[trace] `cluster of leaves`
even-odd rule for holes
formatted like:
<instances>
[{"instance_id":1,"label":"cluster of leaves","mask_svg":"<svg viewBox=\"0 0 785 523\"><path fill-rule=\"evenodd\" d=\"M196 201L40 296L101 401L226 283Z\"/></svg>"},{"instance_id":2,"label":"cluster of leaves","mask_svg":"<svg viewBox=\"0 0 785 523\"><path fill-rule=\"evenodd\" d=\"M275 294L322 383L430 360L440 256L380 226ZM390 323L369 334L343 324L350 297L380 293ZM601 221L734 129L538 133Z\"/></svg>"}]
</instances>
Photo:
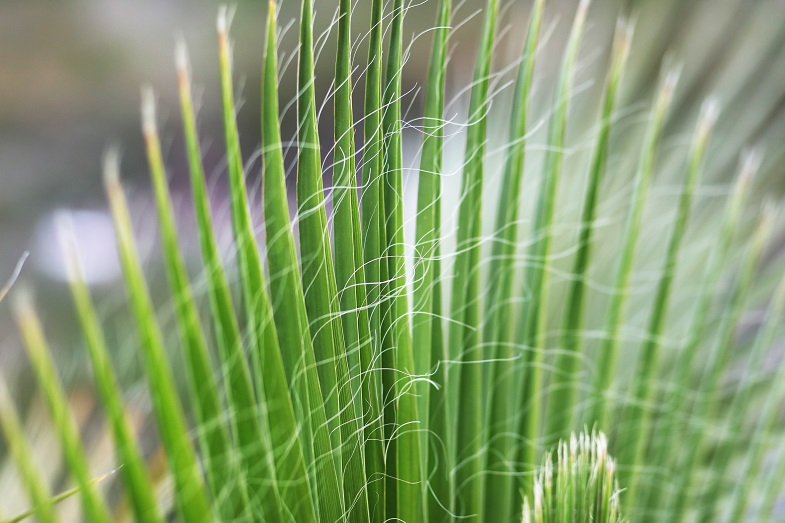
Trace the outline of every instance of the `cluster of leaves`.
<instances>
[{"instance_id":1,"label":"cluster of leaves","mask_svg":"<svg viewBox=\"0 0 785 523\"><path fill-rule=\"evenodd\" d=\"M493 233L488 238L482 226L492 55L499 13L499 0L487 0L472 86L450 289L444 288L442 204L445 86L452 2L440 0L434 31L422 129L413 269L408 272L404 236L402 113L403 0L394 0L386 15L382 0L372 2L362 127L365 145L356 150L352 94L351 1L340 0L334 86L334 141L322 148L317 128L312 0L303 0L299 30L296 242L289 208L279 110L276 8L269 7L262 81L262 198L265 232L263 250L255 234L237 126L227 12L219 15L218 32L227 167L239 300L233 296L212 221L184 45L177 49L177 63L183 124L209 311L204 313L189 282L165 172L152 91L143 91L143 124L163 253L182 351L174 355L187 371L189 388L184 398L177 393L171 360L138 255L116 154L105 157L105 183L152 409L171 477L174 510L181 521L365 521L529 520L528 498L534 500L533 521L619 521L620 506L636 520L680 520L696 508L702 521L712 521L720 509L735 521L751 510L771 514L780 467L761 496L753 487L766 468L767 438L777 426L779 403L785 395L785 376L768 387L739 387L727 409L723 383L734 362L735 335L774 223L765 212L737 268L730 253L759 157L746 155L708 255L703 282L692 299L688 333L672 361L661 362L662 342L678 261L717 112L716 103L706 102L694 130L670 236L655 282L649 321L628 398L622 404L615 392L636 248L645 230L644 211L679 73L664 73L648 115L605 318L605 333L591 354L584 326L597 211L632 33L629 22L618 23L601 103L565 295L553 293L552 243L575 67L590 4L579 4L565 50L548 124L548 146L543 167L526 187L539 186L525 253L519 240L530 99L545 1L534 0L517 79ZM129 423L108 348L64 218L64 249L73 295L100 398L113 436L125 500L135 521L160 522L167 509ZM18 324L45 398L87 521L98 523L123 517L108 503L92 473L37 315L29 301L20 297L15 308ZM46 523L58 522L55 499L38 471L8 393L0 393L0 424L33 506L29 514ZM775 339L785 300L785 284L776 293L766 322L748 352L747 372L759 368ZM608 457L605 437L584 435L558 446L555 478L550 457L538 477L543 452L583 424L612 434L619 467ZM333 150L332 189L323 187L323 151ZM671 495L661 494L662 473L675 485ZM743 432L750 438L740 451L730 436ZM579 364L591 356L594 370L587 378ZM730 486L722 479L736 469L742 481ZM717 303L718 290L730 284L727 302ZM520 275L515 261L524 254L527 262ZM548 314L556 295L559 317ZM724 500L713 493L733 487ZM548 326L560 325L556 338Z\"/></svg>"},{"instance_id":2,"label":"cluster of leaves","mask_svg":"<svg viewBox=\"0 0 785 523\"><path fill-rule=\"evenodd\" d=\"M523 521L538 523L563 523L579 521L584 522L600 521L612 523L621 523L619 504L619 488L615 480L616 466L615 461L608 454L607 440L603 434L592 434L582 433L578 436L571 434L569 441L561 441L558 446L555 474L552 453L547 454L541 471L535 480L533 510L530 510L528 497L524 498Z\"/></svg>"}]
</instances>

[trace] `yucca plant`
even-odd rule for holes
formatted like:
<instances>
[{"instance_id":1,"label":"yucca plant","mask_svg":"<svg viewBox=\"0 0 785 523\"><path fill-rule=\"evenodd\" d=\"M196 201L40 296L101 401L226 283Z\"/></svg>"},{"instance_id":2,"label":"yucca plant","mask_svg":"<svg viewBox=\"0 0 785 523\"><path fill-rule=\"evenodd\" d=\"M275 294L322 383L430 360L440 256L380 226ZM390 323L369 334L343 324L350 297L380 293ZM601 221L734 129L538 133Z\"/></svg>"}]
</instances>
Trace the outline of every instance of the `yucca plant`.
<instances>
[{"instance_id":1,"label":"yucca plant","mask_svg":"<svg viewBox=\"0 0 785 523\"><path fill-rule=\"evenodd\" d=\"M556 453L557 460L554 466L552 452L546 455L541 471L534 480L534 491L533 508L530 509L528 496L524 498L523 521L536 523L577 521L614 522L622 522L619 511L619 489L615 479L616 464L613 458L608 455L607 440L603 434L590 434L582 433L578 436L572 434L569 440L560 442Z\"/></svg>"},{"instance_id":2,"label":"yucca plant","mask_svg":"<svg viewBox=\"0 0 785 523\"><path fill-rule=\"evenodd\" d=\"M296 165L290 174L281 133L276 3L269 5L262 71L261 168L246 172L236 119L228 9L218 17L219 65L234 257L225 261L208 195L186 48L181 42L175 51L183 127L202 265L198 292L183 253L158 132L155 95L149 87L142 91L142 121L173 318L168 322L154 304L137 249L131 213L120 180L120 157L111 150L104 159L104 178L159 451L150 456L117 378L116 364L84 277L67 214L61 218L62 242L74 303L116 462L111 469L97 471L28 293L16 288L12 307L64 458L69 481L54 483L37 462L11 394L0 386L0 426L31 509L7 520L65 521L61 500L78 496L81 521L356 521L651 521L773 519L785 464L780 409L785 396L784 371L770 371L785 305L785 284L772 288L782 264L765 253L777 228L775 212L768 206L752 228L744 218L761 208L750 190L762 158L757 150L744 153L735 182L701 183L720 106L711 98L702 105L686 152L667 143L680 68L665 66L652 101L631 110L619 101L633 37L632 24L623 17L617 25L600 99L593 99L591 136L574 156L568 136L589 1L578 3L547 112L536 111L534 97L545 1L532 1L508 120L495 111L493 60L500 1L488 0L476 53L459 174L446 168L452 132L446 83L454 5L438 0L422 119L412 123L403 114L404 18L410 8L401 0L372 0L367 61L355 56L351 0L339 0L333 90L317 102L312 0L303 0L299 21ZM421 132L415 213L404 213L409 156L402 137L412 127ZM259 234L248 178L261 179L263 234ZM334 109L332 137L318 133L319 113L330 102ZM751 335L742 333L747 311L762 306L768 311ZM644 117L642 139L629 132L624 112ZM357 68L363 72L364 107L352 107ZM719 183L723 189L709 204L693 200ZM654 188L668 189L671 196L653 212ZM290 208L287 179L296 179L296 209ZM543 148L533 141L541 125L547 132ZM452 200L447 189L460 178L459 198ZM577 188L578 199L564 197L565 183ZM693 207L699 207L702 223L690 224ZM502 154L501 170L488 158ZM598 432L570 435L582 426Z\"/></svg>"}]
</instances>

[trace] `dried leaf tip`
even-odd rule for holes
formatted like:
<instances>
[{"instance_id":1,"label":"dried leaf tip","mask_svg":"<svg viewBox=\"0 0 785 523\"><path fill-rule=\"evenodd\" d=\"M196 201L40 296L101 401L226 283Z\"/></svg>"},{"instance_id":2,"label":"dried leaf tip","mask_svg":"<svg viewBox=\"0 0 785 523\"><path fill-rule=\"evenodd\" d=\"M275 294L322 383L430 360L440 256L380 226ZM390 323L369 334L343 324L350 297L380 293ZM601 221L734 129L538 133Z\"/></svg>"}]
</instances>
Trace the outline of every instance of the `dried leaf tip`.
<instances>
[{"instance_id":1,"label":"dried leaf tip","mask_svg":"<svg viewBox=\"0 0 785 523\"><path fill-rule=\"evenodd\" d=\"M717 96L711 96L704 101L701 108L701 121L706 125L712 126L715 124L721 109L721 105Z\"/></svg>"},{"instance_id":2,"label":"dried leaf tip","mask_svg":"<svg viewBox=\"0 0 785 523\"><path fill-rule=\"evenodd\" d=\"M699 143L705 142L713 129L720 113L720 104L717 97L712 96L706 99L702 104L698 121L697 139Z\"/></svg>"},{"instance_id":3,"label":"dried leaf tip","mask_svg":"<svg viewBox=\"0 0 785 523\"><path fill-rule=\"evenodd\" d=\"M231 22L231 13L229 7L225 4L219 5L217 20L217 30L220 36L224 36L227 34L229 26Z\"/></svg>"},{"instance_id":4,"label":"dried leaf tip","mask_svg":"<svg viewBox=\"0 0 785 523\"><path fill-rule=\"evenodd\" d=\"M12 297L12 303L11 303L14 314L20 323L23 323L32 319L35 315L33 304L33 294L29 287L20 284Z\"/></svg>"},{"instance_id":5,"label":"dried leaf tip","mask_svg":"<svg viewBox=\"0 0 785 523\"><path fill-rule=\"evenodd\" d=\"M156 104L154 91L150 85L144 85L141 89L141 103L142 125L143 132L146 139L154 138L157 134L156 117Z\"/></svg>"},{"instance_id":6,"label":"dried leaf tip","mask_svg":"<svg viewBox=\"0 0 785 523\"><path fill-rule=\"evenodd\" d=\"M107 189L110 190L119 186L120 172L120 153L117 146L111 146L105 151L103 158L103 175L104 183Z\"/></svg>"},{"instance_id":7,"label":"dried leaf tip","mask_svg":"<svg viewBox=\"0 0 785 523\"><path fill-rule=\"evenodd\" d=\"M187 78L187 75L190 74L190 69L188 51L184 36L181 34L176 37L175 44L175 62L178 76L183 75Z\"/></svg>"},{"instance_id":8,"label":"dried leaf tip","mask_svg":"<svg viewBox=\"0 0 785 523\"><path fill-rule=\"evenodd\" d=\"M623 16L618 18L614 38L616 51L619 56L626 57L629 53L634 32L635 23L631 19Z\"/></svg>"},{"instance_id":9,"label":"dried leaf tip","mask_svg":"<svg viewBox=\"0 0 785 523\"><path fill-rule=\"evenodd\" d=\"M228 33L231 26L235 10L233 7L229 7L225 4L220 6L217 19L217 29L219 37L219 50L221 57L231 60L231 47L229 43Z\"/></svg>"},{"instance_id":10,"label":"dried leaf tip","mask_svg":"<svg viewBox=\"0 0 785 523\"><path fill-rule=\"evenodd\" d=\"M585 18L590 4L592 0L581 0L578 6L576 14L576 17Z\"/></svg>"},{"instance_id":11,"label":"dried leaf tip","mask_svg":"<svg viewBox=\"0 0 785 523\"><path fill-rule=\"evenodd\" d=\"M748 149L743 152L741 158L740 175L747 184L756 175L761 166L763 157L763 151L762 147L754 147Z\"/></svg>"},{"instance_id":12,"label":"dried leaf tip","mask_svg":"<svg viewBox=\"0 0 785 523\"><path fill-rule=\"evenodd\" d=\"M67 278L70 281L77 281L82 271L79 262L78 252L76 246L76 236L74 231L74 227L71 215L66 211L58 211L54 218L57 239L59 244Z\"/></svg>"},{"instance_id":13,"label":"dried leaf tip","mask_svg":"<svg viewBox=\"0 0 785 523\"><path fill-rule=\"evenodd\" d=\"M672 99L681 74L682 68L681 64L669 67L665 74L660 95L661 95L661 100L665 103L670 103L671 99Z\"/></svg>"}]
</instances>

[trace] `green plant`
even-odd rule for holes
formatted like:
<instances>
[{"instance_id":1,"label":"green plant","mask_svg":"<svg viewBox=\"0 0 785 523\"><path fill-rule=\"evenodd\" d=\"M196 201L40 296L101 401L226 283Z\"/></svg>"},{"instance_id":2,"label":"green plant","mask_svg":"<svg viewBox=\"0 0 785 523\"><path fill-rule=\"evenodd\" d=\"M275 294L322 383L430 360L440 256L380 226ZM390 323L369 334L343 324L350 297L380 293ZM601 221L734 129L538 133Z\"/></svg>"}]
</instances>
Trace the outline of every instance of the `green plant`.
<instances>
[{"instance_id":1,"label":"green plant","mask_svg":"<svg viewBox=\"0 0 785 523\"><path fill-rule=\"evenodd\" d=\"M558 231L571 102L589 2L580 1L567 43L547 125L547 149L541 167L527 160L534 73L545 1L534 0L518 73L493 228L483 227L483 210L491 111L491 65L500 3L488 0L471 90L460 196L455 251L445 250L444 200L445 92L452 1L440 0L433 38L424 111L416 215L404 216L402 81L404 1L395 0L385 16L382 0L372 2L360 152L355 148L350 0L340 0L334 82L334 135L328 147L318 133L311 0L303 0L299 27L297 172L296 178L298 250L290 217L280 123L276 6L270 3L262 75L262 195L265 239L262 246L255 233L235 113L228 12L222 9L218 25L226 157L237 280L236 295L220 255L207 192L184 43L176 50L180 102L207 299L204 307L190 282L167 183L152 90L143 90L143 124L163 255L179 341L178 351L170 351L140 263L116 153L106 154L104 177L149 396L172 488L170 501L136 443L107 344L63 217L63 243L75 304L101 404L115 444L122 502L110 502L103 490L109 480L96 481L34 308L22 292L13 309L76 488L55 498L34 464L13 401L0 388L0 424L33 508L10 522L34 515L41 521L58 521L57 501L78 494L87 521L163 521L171 510L180 521L377 521L619 521L622 513L636 521L715 520L718 514L770 516L777 486L758 493L772 434L781 434L777 405L785 396L782 376L757 376L777 336L785 295L781 286L749 352L736 332L746 310L773 294L751 297L775 221L767 210L748 243L739 239L747 229L741 219L760 160L758 153L745 154L716 235L712 232L700 289L678 294L691 310L685 336L667 353L664 341L680 263L707 255L698 245L689 246L689 219L719 109L714 101L703 104L686 159L678 158L679 196L667 241L651 292L638 293L650 304L641 350L626 337L638 248L658 222L646 213L679 76L676 67L664 72L647 115L642 145L625 143L637 166L620 245L598 240L600 208L611 171L611 139L618 128L618 98L632 39L631 23L618 23L588 164L570 179L583 184L567 278L559 282ZM614 248L614 278L606 297L592 288L591 265ZM603 336L594 348L587 325L587 306L606 305ZM333 150L332 189L323 187L323 152ZM539 187L529 229L521 194ZM414 219L415 252L407 267L405 226ZM571 437L572 429L583 424L610 435ZM184 365L188 387L179 393L173 367ZM725 474L742 466L744 473L733 485L723 484ZM728 376L741 367L749 378L727 386ZM663 476L673 474L674 491L662 491ZM556 473L547 449L556 445ZM387 54L382 52L385 29L389 34ZM730 255L744 245L742 261Z\"/></svg>"},{"instance_id":2,"label":"green plant","mask_svg":"<svg viewBox=\"0 0 785 523\"><path fill-rule=\"evenodd\" d=\"M582 433L577 436L573 433L568 441L560 442L556 451L557 459L554 466L552 453L548 453L544 459L542 470L534 479L533 504L531 510L528 496L524 498L523 521L536 523L577 521L618 523L622 521L619 508L619 497L621 493L615 480L616 466L615 461L608 454L608 442L603 434L591 434Z\"/></svg>"}]
</instances>

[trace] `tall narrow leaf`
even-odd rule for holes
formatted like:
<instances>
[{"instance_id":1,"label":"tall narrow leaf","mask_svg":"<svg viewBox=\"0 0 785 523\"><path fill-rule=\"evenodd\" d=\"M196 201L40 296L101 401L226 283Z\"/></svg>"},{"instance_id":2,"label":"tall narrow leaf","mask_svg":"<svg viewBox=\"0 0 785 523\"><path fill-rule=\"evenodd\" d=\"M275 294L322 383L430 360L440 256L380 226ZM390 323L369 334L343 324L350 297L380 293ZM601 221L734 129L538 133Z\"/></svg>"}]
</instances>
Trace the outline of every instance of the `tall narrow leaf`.
<instances>
[{"instance_id":1,"label":"tall narrow leaf","mask_svg":"<svg viewBox=\"0 0 785 523\"><path fill-rule=\"evenodd\" d=\"M120 261L123 269L125 284L138 332L144 368L150 391L157 423L169 460L169 468L174 480L177 505L182 518L189 522L208 522L214 519L206 493L201 471L191 442L181 407L175 390L173 373L166 356L165 345L143 275L137 252L127 203L119 182L119 159L115 153L109 152L105 158L104 171L104 182L114 222Z\"/></svg>"},{"instance_id":2,"label":"tall narrow leaf","mask_svg":"<svg viewBox=\"0 0 785 523\"><path fill-rule=\"evenodd\" d=\"M58 435L69 471L79 488L84 517L92 522L100 523L113 521L105 501L91 479L91 474L86 453L80 442L80 434L52 359L52 353L45 339L42 327L28 295L24 294L17 294L14 306L14 313L17 324L24 339L24 343L53 419L54 427Z\"/></svg>"},{"instance_id":3,"label":"tall narrow leaf","mask_svg":"<svg viewBox=\"0 0 785 523\"><path fill-rule=\"evenodd\" d=\"M126 491L136 520L141 522L162 523L163 519L159 513L151 478L132 431L123 402L122 395L117 384L117 378L110 361L105 338L100 326L97 315L79 266L78 254L75 248L71 229L63 229L61 243L66 266L68 271L71 291L88 350L99 394L113 433L114 440Z\"/></svg>"},{"instance_id":4,"label":"tall narrow leaf","mask_svg":"<svg viewBox=\"0 0 785 523\"><path fill-rule=\"evenodd\" d=\"M628 56L632 37L632 25L621 19L617 25L610 67L606 83L600 125L584 195L579 233L576 241L577 248L571 274L572 280L565 300L563 324L559 347L560 351L556 358L548 402L548 415L546 419L546 435L552 441L565 436L572 428L579 377L577 371L583 350L583 317L586 304L587 276L592 250L592 241L597 204L600 188L606 169L618 89Z\"/></svg>"},{"instance_id":5,"label":"tall narrow leaf","mask_svg":"<svg viewBox=\"0 0 785 523\"><path fill-rule=\"evenodd\" d=\"M773 380L774 386L770 388L761 408L759 420L756 424L740 474L732 476L742 479L736 483L729 511L731 521L740 521L746 513L757 482L751 480L760 476L761 467L766 463L766 438L769 438L781 414L782 399L785 398L785 367L781 367L774 375ZM780 454L776 459L771 472L767 477L760 507L759 515L765 517L771 515L774 504L781 493L784 477L783 454L780 448ZM781 326L781 316L785 294L785 285L780 285L774 298L775 302L771 305L771 314L766 331L775 329L775 325ZM773 332L764 332L760 334L761 348L769 350L769 336ZM739 412L745 411L740 404Z\"/></svg>"},{"instance_id":6,"label":"tall narrow leaf","mask_svg":"<svg viewBox=\"0 0 785 523\"><path fill-rule=\"evenodd\" d=\"M278 113L278 105L275 6L271 2L268 21L263 78L262 134L263 144L263 190L268 262L271 274L270 291L276 306L273 312L277 324L281 353L289 387L295 399L295 407L301 424L300 435L314 481L312 486L318 501L319 517L324 518L340 515L341 490L337 477L327 425L322 393L307 317L301 280L290 222ZM293 429L285 417L280 433ZM304 522L313 516L302 511L300 516ZM300 465L280 463L279 467L296 465L299 471Z\"/></svg>"},{"instance_id":7,"label":"tall narrow leaf","mask_svg":"<svg viewBox=\"0 0 785 523\"><path fill-rule=\"evenodd\" d=\"M669 308L671 289L677 266L677 259L687 227L692 204L692 199L704 159L710 136L717 117L718 108L714 100L710 100L705 103L694 134L687 172L678 205L677 213L656 289L647 331L647 340L643 346L632 387L631 402L624 421L629 423L630 431L625 434L627 452L619 454L621 461L633 472L622 475L629 499L636 499L639 480L638 470L644 467L645 444L648 439L651 421L651 414L645 410L652 398L652 383L656 378L658 367L658 355L667 313Z\"/></svg>"},{"instance_id":8,"label":"tall narrow leaf","mask_svg":"<svg viewBox=\"0 0 785 523\"><path fill-rule=\"evenodd\" d=\"M529 101L545 0L538 0L533 6L518 73L509 133L510 142L505 159L504 171L494 232L488 279L488 301L485 308L487 316L483 339L488 345L494 360L487 388L491 390L488 408L487 442L488 448L486 466L488 473L485 485L484 518L489 521L503 520L511 516L512 487L511 464L513 455L512 424L514 416L513 399L517 378L513 372L515 356L512 343L513 327L513 287L515 255L521 209L520 201L524 168L529 108Z\"/></svg>"},{"instance_id":9,"label":"tall narrow leaf","mask_svg":"<svg viewBox=\"0 0 785 523\"><path fill-rule=\"evenodd\" d=\"M388 300L387 321L390 330L385 333L384 350L393 357L394 381L394 398L385 397L385 401L395 401L397 415L393 443L394 447L397 517L406 521L420 521L424 514L421 450L420 446L418 405L414 382L416 378L409 319L409 303L406 285L406 271L404 254L402 160L401 114L402 50L404 4L402 0L395 0L391 23L389 46L383 96L384 108L383 117L384 141L383 216L386 227L387 245L384 258L387 266L387 292L383 299Z\"/></svg>"},{"instance_id":10,"label":"tall narrow leaf","mask_svg":"<svg viewBox=\"0 0 785 523\"><path fill-rule=\"evenodd\" d=\"M520 407L522 412L519 432L523 438L519 449L517 462L522 468L521 484L525 493L530 490L532 477L530 473L536 465L539 449L538 441L542 422L542 370L546 347L546 337L549 284L549 272L548 268L557 192L562 169L563 154L575 64L589 6L589 0L582 0L578 6L567 46L565 50L556 94L554 114L551 118L548 141L550 148L545 160L544 175L541 185L537 206L535 210L533 231L534 237L529 253L529 265L526 272L524 282L529 297L522 321L524 346L527 353L524 358L524 376Z\"/></svg>"},{"instance_id":11,"label":"tall narrow leaf","mask_svg":"<svg viewBox=\"0 0 785 523\"><path fill-rule=\"evenodd\" d=\"M700 367L707 370L702 372L696 401L691 413L691 419L705 421L714 413L717 407L715 403L719 391L720 379L728 361L736 327L743 313L747 298L763 254L771 235L773 226L772 209L765 208L748 246L732 292L730 305L717 328L717 337L705 356ZM684 459L677 475L673 500L670 508L672 517L676 520L682 518L692 494L692 489L697 469L697 461L701 453L708 430L702 423L696 426L689 426L683 439Z\"/></svg>"},{"instance_id":12,"label":"tall narrow leaf","mask_svg":"<svg viewBox=\"0 0 785 523\"><path fill-rule=\"evenodd\" d=\"M592 388L592 403L585 420L588 425L596 425L602 430L607 424L607 415L609 398L605 397L615 374L620 332L625 316L625 306L627 301L636 245L639 237L644 207L654 169L654 162L663 126L673 95L678 77L676 70L670 70L666 75L657 94L644 140L627 220L619 253L619 259L611 297L606 316L606 330L605 337L599 348L596 372Z\"/></svg>"},{"instance_id":13,"label":"tall narrow leaf","mask_svg":"<svg viewBox=\"0 0 785 523\"><path fill-rule=\"evenodd\" d=\"M283 518L276 485L268 482L274 475L269 436L262 428L267 426L262 418L259 403L266 400L273 406L277 398L266 398L264 386L268 384L265 373L280 371L274 367L268 370L264 365L278 350L275 326L265 287L263 270L250 211L235 111L232 75L232 58L228 32L231 14L223 7L218 16L219 54L221 77L222 104L225 133L232 220L247 326L256 379L254 384L246 359L241 356L227 361L231 378L232 402L237 409L237 436L242 449L241 458L243 466L247 472L254 510L261 511L269 521ZM269 379L283 380L283 376L275 375Z\"/></svg>"},{"instance_id":14,"label":"tall narrow leaf","mask_svg":"<svg viewBox=\"0 0 785 523\"><path fill-rule=\"evenodd\" d=\"M457 402L455 454L455 483L456 509L461 515L476 516L482 512L482 485L480 452L482 445L482 367L479 362L484 357L481 353L480 264L481 209L486 140L486 123L489 104L489 85L492 49L495 36L498 11L498 0L488 0L476 59L470 105L460 203L458 210L458 228L450 312L453 321L449 334L450 359L461 360L457 382L448 384Z\"/></svg>"},{"instance_id":15,"label":"tall narrow leaf","mask_svg":"<svg viewBox=\"0 0 785 523\"><path fill-rule=\"evenodd\" d=\"M741 434L745 433L745 418L751 408L755 408L753 391L756 375L764 368L766 352L776 343L776 336L781 333L782 318L785 313L785 277L779 283L766 314L765 321L756 335L747 360L744 378L742 387L733 399L726 419L720 431L718 447L712 458L711 465L712 475L703 487L703 493L698 504L700 511L698 520L704 522L716 521L717 509L725 497L716 495L723 492L724 483L731 477L738 486L737 492L749 491L750 487L741 486L755 483L752 479L758 477L757 467L766 444L754 437L744 443L747 447L743 470L745 474L737 476L729 473L735 446ZM754 432L770 431L770 407L771 400L768 396L764 401L759 427ZM781 385L772 387L769 394L781 399L785 397ZM740 520L742 513L736 513L732 521ZM734 510L738 510L739 504L734 504ZM744 497L743 493L740 497L734 496L734 500Z\"/></svg>"},{"instance_id":16,"label":"tall narrow leaf","mask_svg":"<svg viewBox=\"0 0 785 523\"><path fill-rule=\"evenodd\" d=\"M191 397L197 420L204 429L200 435L205 452L205 472L215 497L226 487L234 494L223 497L221 512L232 517L239 517L245 513L248 497L248 492L241 476L237 483L233 484L238 476L223 415L224 409L214 375L201 322L189 283L185 263L178 247L178 233L174 220L174 212L166 179L157 127L154 96L151 89L147 88L143 90L143 130L159 222L163 252L171 294L175 304L175 315L184 353L191 391ZM248 406L237 403L240 395L233 390L238 384L237 371L242 369L242 365L230 363L227 370L227 395L231 409L240 412L245 412ZM234 362L244 358L240 350L239 338L232 339L229 345L225 337L218 341L222 361ZM231 417L235 420L234 432L238 437L237 442L243 444L241 432L247 423L241 420L254 418L248 415ZM233 318L219 329L228 335L234 325ZM203 236L212 231L202 231ZM220 311L215 309L218 317Z\"/></svg>"},{"instance_id":17,"label":"tall narrow leaf","mask_svg":"<svg viewBox=\"0 0 785 523\"><path fill-rule=\"evenodd\" d=\"M680 431L680 418L683 414L693 373L694 362L699 353L700 344L707 333L707 318L709 313L713 295L711 291L717 286L723 275L728 254L740 219L741 213L750 191L751 180L756 168L751 156L744 160L741 170L726 204L720 228L707 262L707 268L701 283L697 299L690 314L688 337L680 351L675 363L672 391L665 398L664 414L654 429L649 459L658 463L672 461L672 451L676 446ZM654 496L652 488L643 505L655 512L662 504L663 500L661 495Z\"/></svg>"},{"instance_id":18,"label":"tall narrow leaf","mask_svg":"<svg viewBox=\"0 0 785 523\"><path fill-rule=\"evenodd\" d=\"M26 491L33 508L32 514L42 523L58 523L53 509L50 488L35 463L33 451L26 439L19 417L10 395L4 378L0 377L0 428L4 436L8 451L16 466L20 476L20 480Z\"/></svg>"},{"instance_id":19,"label":"tall narrow leaf","mask_svg":"<svg viewBox=\"0 0 785 523\"><path fill-rule=\"evenodd\" d=\"M359 383L359 352L362 348L359 329L357 304L358 262L361 258L361 246L354 243L360 240L359 206L356 186L353 112L351 99L353 86L351 74L351 0L341 0L338 25L338 43L335 73L336 86L334 120L335 149L333 173L333 215L335 246L335 274L329 274L332 260L329 255L325 263L331 282L331 315L339 312L335 302L340 302L342 336L336 335L337 350L339 354L339 401L341 405L342 455L345 474L344 502L347 507L352 507L349 513L349 520L361 522L367 521L369 514L365 474L356 406L362 405ZM354 394L360 396L360 401L353 401ZM351 380L350 376L358 378Z\"/></svg>"},{"instance_id":20,"label":"tall narrow leaf","mask_svg":"<svg viewBox=\"0 0 785 523\"><path fill-rule=\"evenodd\" d=\"M448 466L450 455L446 443L448 439L446 416L445 348L441 334L434 335L433 330L441 320L441 298L434 294L441 292L439 265L441 233L441 185L442 175L444 94L446 70L447 42L452 4L451 0L441 0L431 52L423 121L423 140L419 175L416 229L416 248L412 324L414 370L418 376L432 375L431 382L421 382L416 393L419 397L418 410L423 428L421 435L421 451L425 455L424 470L430 486L427 495L429 520L436 522L445 518L445 507L452 507Z\"/></svg>"},{"instance_id":21,"label":"tall narrow leaf","mask_svg":"<svg viewBox=\"0 0 785 523\"><path fill-rule=\"evenodd\" d=\"M365 277L364 298L360 315L360 329L367 332L368 345L361 349L363 416L365 431L365 449L366 477L368 482L371 519L374 523L380 523L386 519L386 484L383 421L383 404L381 374L379 370L381 363L381 343L382 337L379 300L381 295L382 226L381 187L382 155L381 96L382 72L383 0L373 0L369 41L369 53L366 74L364 109L364 142L362 162L361 221L361 235L358 241L363 253L361 266Z\"/></svg>"}]
</instances>

